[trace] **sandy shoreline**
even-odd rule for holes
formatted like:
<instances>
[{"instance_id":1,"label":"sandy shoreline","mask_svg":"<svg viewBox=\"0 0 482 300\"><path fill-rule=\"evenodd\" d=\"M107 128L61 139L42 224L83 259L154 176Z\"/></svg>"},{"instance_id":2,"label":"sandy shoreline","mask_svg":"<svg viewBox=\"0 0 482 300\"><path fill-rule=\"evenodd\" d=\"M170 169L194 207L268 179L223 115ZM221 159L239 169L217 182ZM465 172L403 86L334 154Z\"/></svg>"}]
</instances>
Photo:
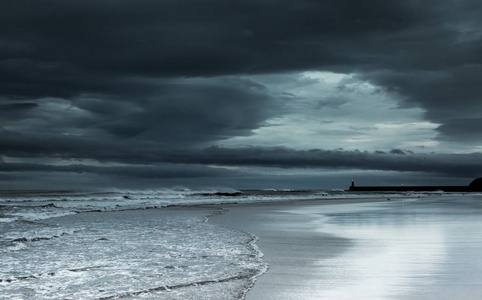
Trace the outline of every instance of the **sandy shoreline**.
<instances>
[{"instance_id":1,"label":"sandy shoreline","mask_svg":"<svg viewBox=\"0 0 482 300\"><path fill-rule=\"evenodd\" d=\"M482 196L469 194L420 195L409 197L393 197L390 202L384 197L364 199L310 200L284 202L229 205L221 205L226 211L209 219L210 223L245 231L255 235L259 238L257 245L264 255L263 260L270 265L268 271L259 277L246 296L246 300L269 299L462 299L480 299L482 292L480 285L482 265L480 257L482 214Z\"/></svg>"},{"instance_id":2,"label":"sandy shoreline","mask_svg":"<svg viewBox=\"0 0 482 300\"><path fill-rule=\"evenodd\" d=\"M250 300L263 299L318 299L319 290L323 287L323 273L317 262L335 257L347 251L352 244L351 240L321 232L318 225L320 221L318 217L296 212L297 211L319 206L375 202L386 202L387 198L370 198L366 199L307 200L283 202L222 205L227 211L223 214L216 215L210 218L210 223L246 231L255 235L260 239L257 243L260 250L264 255L263 260L269 264L269 271L257 278L255 285L248 293L246 299Z\"/></svg>"}]
</instances>

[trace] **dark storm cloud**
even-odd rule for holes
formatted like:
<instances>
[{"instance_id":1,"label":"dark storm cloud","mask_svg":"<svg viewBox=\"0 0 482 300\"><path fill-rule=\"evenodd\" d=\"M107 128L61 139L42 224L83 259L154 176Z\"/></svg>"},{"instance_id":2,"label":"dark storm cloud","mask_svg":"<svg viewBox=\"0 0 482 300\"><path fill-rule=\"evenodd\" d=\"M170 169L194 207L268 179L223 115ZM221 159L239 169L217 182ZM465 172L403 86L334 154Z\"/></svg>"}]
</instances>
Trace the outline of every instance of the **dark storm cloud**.
<instances>
[{"instance_id":1,"label":"dark storm cloud","mask_svg":"<svg viewBox=\"0 0 482 300\"><path fill-rule=\"evenodd\" d=\"M13 103L11 104L0 104L0 119L16 119L24 117L26 112L27 112L31 109L37 106L37 104L33 103Z\"/></svg>"},{"instance_id":2,"label":"dark storm cloud","mask_svg":"<svg viewBox=\"0 0 482 300\"><path fill-rule=\"evenodd\" d=\"M413 38L402 36L408 33L418 33L422 39L428 33L429 25L446 16L439 10L440 2L401 2L371 1L367 3L352 1L205 1L88 1L36 2L20 1L2 3L3 30L2 35L2 52L7 74L17 75L17 79L40 79L42 74L47 88L53 82L76 93L85 88L84 84L96 86L92 75L119 74L168 76L179 75L235 74L246 72L267 72L317 68L322 66L333 67L360 65L397 64L393 60L403 51L411 59L406 43L413 42ZM438 34L452 32L439 29L437 25L433 30ZM422 45L414 45L415 50L423 50ZM30 68L30 72L22 72L26 68ZM85 75L84 82L78 82Z\"/></svg>"},{"instance_id":3,"label":"dark storm cloud","mask_svg":"<svg viewBox=\"0 0 482 300\"><path fill-rule=\"evenodd\" d=\"M402 149L394 149L390 154L377 151L373 152L361 151L327 150L315 149L303 151L284 148L267 148L255 147L234 149L215 147L209 147L195 153L187 153L179 152L164 157L172 162L179 161L193 163L226 165L231 166L258 166L288 168L323 168L398 171L403 172L421 172L442 175L449 175L468 178L480 176L480 171L482 167L482 154L478 153L468 154L415 154L409 151L405 153Z\"/></svg>"},{"instance_id":4,"label":"dark storm cloud","mask_svg":"<svg viewBox=\"0 0 482 300\"><path fill-rule=\"evenodd\" d=\"M473 143L479 144L482 139L482 118L468 118L464 119L450 119L436 129L443 135L440 139L445 140Z\"/></svg>"},{"instance_id":5,"label":"dark storm cloud","mask_svg":"<svg viewBox=\"0 0 482 300\"><path fill-rule=\"evenodd\" d=\"M108 72L137 74L176 75L196 75L237 73L241 72L289 70L295 68L308 68L319 65L332 65L350 63L360 58L353 57L353 53L338 54L331 48L345 46L352 38L359 39L372 35L374 31L385 33L397 32L423 22L426 17L432 13L411 4L386 3L386 1L372 1L368 3L360 3L353 1L212 1L88 1L36 2L22 0L2 3L2 19L5 25L2 34L3 56L10 60L13 70L24 67L32 67L33 71L46 74L62 83L61 74L75 76L69 69L74 67L77 72ZM13 65L19 60L20 66Z\"/></svg>"},{"instance_id":6,"label":"dark storm cloud","mask_svg":"<svg viewBox=\"0 0 482 300\"><path fill-rule=\"evenodd\" d=\"M465 178L479 177L482 166L482 154L478 153L468 154L417 154L409 153L401 156L399 151L393 151L389 154L377 151L373 152L361 151L325 150L315 149L303 151L284 148L266 148L256 147L232 149L217 147L210 147L194 151L190 150L179 150L175 152L159 152L157 157L152 156L148 166L133 165L127 166L96 166L81 164L75 164L64 166L30 163L0 163L0 172L56 172L87 173L123 177L150 178L216 177L225 176L242 176L246 171L232 171L225 167L246 167L295 168L327 168L345 170L351 169L425 173L439 176L449 176ZM129 153L129 157L122 157L122 161L139 160L135 153ZM203 166L208 165L212 167Z\"/></svg>"},{"instance_id":7,"label":"dark storm cloud","mask_svg":"<svg viewBox=\"0 0 482 300\"><path fill-rule=\"evenodd\" d=\"M252 130L260 127L261 123L272 115L269 108L274 106L273 100L265 93L264 87L247 80L226 78L219 80L183 80L179 82L172 82L160 85L159 92L139 101L136 111L123 115L103 116L102 122L95 126L121 138L132 137L141 140L146 140L160 142L174 142L188 144L220 140L234 136L241 136L250 135ZM83 108L81 100L78 105ZM85 109L93 109L86 106Z\"/></svg>"},{"instance_id":8,"label":"dark storm cloud","mask_svg":"<svg viewBox=\"0 0 482 300\"><path fill-rule=\"evenodd\" d=\"M382 71L376 74L365 75L373 81L398 92L405 97L402 106L421 106L425 111L425 117L433 123L440 124L438 131L442 140L447 140L469 142L480 144L477 138L471 141L460 137L480 137L480 127L474 126L476 119L480 117L479 113L482 108L482 87L481 83L482 75L481 58L462 62L458 65L445 67L441 66L431 70L412 70L405 72ZM482 54L482 44L477 49ZM447 53L448 56L458 54L452 53Z\"/></svg>"},{"instance_id":9,"label":"dark storm cloud","mask_svg":"<svg viewBox=\"0 0 482 300\"><path fill-rule=\"evenodd\" d=\"M218 0L118 1L37 1L18 0L0 2L0 155L15 157L82 158L113 162L139 163L158 162L296 167L314 166L404 171L408 170L462 174L463 170L445 161L453 157L435 156L431 159L394 150L386 155L346 152L245 149L215 150L207 147L210 143L233 137L250 135L269 119L281 115L284 108L266 88L245 78L254 73L275 73L314 70L353 73L402 98L400 107L418 106L424 108L426 119L438 124L439 140L479 144L480 128L482 61L482 3L478 1L316 1L312 0L290 1L222 1ZM467 164L475 156L454 156L472 175L476 171ZM320 101L321 108L332 104Z\"/></svg>"},{"instance_id":10,"label":"dark storm cloud","mask_svg":"<svg viewBox=\"0 0 482 300\"><path fill-rule=\"evenodd\" d=\"M196 165L183 165L161 164L146 166L99 166L76 164L63 166L31 163L8 163L0 162L0 172L47 172L70 173L85 173L118 177L148 179L182 178L195 177L193 178L206 177L237 176L242 175L239 172L220 168L212 168Z\"/></svg>"},{"instance_id":11,"label":"dark storm cloud","mask_svg":"<svg viewBox=\"0 0 482 300\"><path fill-rule=\"evenodd\" d=\"M395 149L393 149L389 152L392 154L405 155L410 154L414 154L414 152L409 150Z\"/></svg>"},{"instance_id":12,"label":"dark storm cloud","mask_svg":"<svg viewBox=\"0 0 482 300\"><path fill-rule=\"evenodd\" d=\"M470 116L480 109L482 47L480 27L482 4L477 1L372 1L368 2L348 1L187 1L18 1L2 1L1 7L0 52L0 83L2 98L11 99L54 97L71 99L88 94L96 94L106 99L152 92L152 88L133 78L181 76L203 76L266 72L282 72L296 70L328 70L346 72L354 72L404 96L406 105L417 105L427 110L427 119L443 125L447 120ZM126 130L122 125L113 124L112 131ZM442 135L454 135L450 132L439 130Z\"/></svg>"},{"instance_id":13,"label":"dark storm cloud","mask_svg":"<svg viewBox=\"0 0 482 300\"><path fill-rule=\"evenodd\" d=\"M5 116L14 116L3 122L4 128L0 132L0 153L8 156L110 159L130 159L129 153L136 153L136 159L149 161L152 155L158 155L160 149L199 145L236 136L249 135L278 110L273 100L262 86L246 79L232 78L218 78L214 79L182 79L158 80L151 82L144 80L140 84L150 92L141 91L136 95L126 94L118 98L99 95L87 95L70 100L51 98L37 100L38 104L6 104ZM19 110L24 110L21 116Z\"/></svg>"}]
</instances>

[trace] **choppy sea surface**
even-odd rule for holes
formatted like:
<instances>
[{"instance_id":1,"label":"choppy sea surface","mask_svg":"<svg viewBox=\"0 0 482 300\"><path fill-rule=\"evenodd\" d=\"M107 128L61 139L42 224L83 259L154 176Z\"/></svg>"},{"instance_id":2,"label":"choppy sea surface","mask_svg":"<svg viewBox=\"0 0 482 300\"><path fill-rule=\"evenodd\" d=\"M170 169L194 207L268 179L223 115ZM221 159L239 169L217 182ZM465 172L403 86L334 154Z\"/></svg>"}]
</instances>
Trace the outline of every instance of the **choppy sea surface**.
<instances>
[{"instance_id":1,"label":"choppy sea surface","mask_svg":"<svg viewBox=\"0 0 482 300\"><path fill-rule=\"evenodd\" d=\"M9 299L192 299L243 299L257 277L268 269L256 244L257 237L247 232L218 226L205 222L210 215L223 212L220 208L208 205L228 203L243 203L300 200L385 197L421 197L416 194L392 194L388 195L368 193L351 194L340 190L314 191L266 190L262 191L204 190L193 191L185 188L149 191L0 191L0 298ZM195 205L206 209L188 209Z\"/></svg>"},{"instance_id":2,"label":"choppy sea surface","mask_svg":"<svg viewBox=\"0 0 482 300\"><path fill-rule=\"evenodd\" d=\"M108 299L112 298L185 299L242 299L256 277L266 271L267 267L255 243L257 238L249 233L213 225L206 222L210 214L222 213L219 207L198 208L204 205L239 202L273 201L321 197L327 194L313 191L270 191L200 190L194 191L183 188L149 191L0 191L0 299ZM195 204L198 209L188 209Z\"/></svg>"}]
</instances>

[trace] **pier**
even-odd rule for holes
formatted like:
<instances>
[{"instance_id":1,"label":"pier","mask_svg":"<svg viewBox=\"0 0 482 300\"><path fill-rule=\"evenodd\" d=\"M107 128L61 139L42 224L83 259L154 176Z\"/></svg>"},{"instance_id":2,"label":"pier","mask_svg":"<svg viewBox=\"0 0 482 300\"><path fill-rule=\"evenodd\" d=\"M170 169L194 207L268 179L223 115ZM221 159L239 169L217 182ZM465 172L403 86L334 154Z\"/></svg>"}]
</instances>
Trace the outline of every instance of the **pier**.
<instances>
[{"instance_id":1,"label":"pier","mask_svg":"<svg viewBox=\"0 0 482 300\"><path fill-rule=\"evenodd\" d=\"M419 192L428 191L458 192L482 192L482 178L478 178L474 180L467 186L406 186L402 184L399 186L356 186L353 179L350 188L349 186L349 191L359 191L363 192L366 191L384 191L388 192L393 191L397 192L410 191L415 191Z\"/></svg>"}]
</instances>

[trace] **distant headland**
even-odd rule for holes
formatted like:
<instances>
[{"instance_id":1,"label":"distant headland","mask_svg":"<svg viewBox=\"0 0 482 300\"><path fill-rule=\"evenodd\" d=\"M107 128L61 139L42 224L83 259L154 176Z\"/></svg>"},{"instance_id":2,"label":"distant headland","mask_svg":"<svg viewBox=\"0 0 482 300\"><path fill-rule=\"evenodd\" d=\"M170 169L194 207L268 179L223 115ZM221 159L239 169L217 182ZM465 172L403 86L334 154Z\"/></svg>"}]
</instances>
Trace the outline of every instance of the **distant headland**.
<instances>
[{"instance_id":1,"label":"distant headland","mask_svg":"<svg viewBox=\"0 0 482 300\"><path fill-rule=\"evenodd\" d=\"M404 186L403 184L399 186L356 186L353 179L349 191L433 191L456 192L482 192L482 177L473 180L469 185L465 186Z\"/></svg>"}]
</instances>

